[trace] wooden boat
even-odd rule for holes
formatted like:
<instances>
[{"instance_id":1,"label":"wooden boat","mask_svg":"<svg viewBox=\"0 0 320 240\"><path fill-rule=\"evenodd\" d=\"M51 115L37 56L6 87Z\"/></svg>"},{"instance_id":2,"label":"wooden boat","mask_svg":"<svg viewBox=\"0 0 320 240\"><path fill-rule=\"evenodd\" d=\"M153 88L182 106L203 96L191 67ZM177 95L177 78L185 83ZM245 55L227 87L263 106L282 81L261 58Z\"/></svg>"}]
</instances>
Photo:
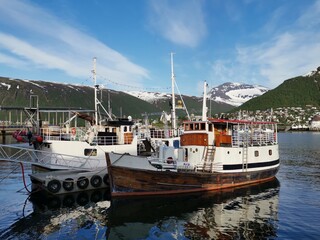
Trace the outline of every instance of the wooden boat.
<instances>
[{"instance_id":1,"label":"wooden boat","mask_svg":"<svg viewBox=\"0 0 320 240\"><path fill-rule=\"evenodd\" d=\"M207 118L205 102L203 100L203 115L201 120L187 121L183 124L184 132L180 137L180 146L161 148L157 159L146 158L124 154L106 153L106 157L111 193L112 197L147 195L157 195L211 191L221 189L268 181L274 178L280 167L277 132L277 124L273 122L261 122L242 120L216 119Z\"/></svg>"},{"instance_id":2,"label":"wooden boat","mask_svg":"<svg viewBox=\"0 0 320 240\"><path fill-rule=\"evenodd\" d=\"M158 195L212 191L227 188L268 181L274 178L280 167L277 127L276 122L259 122L243 120L215 119L207 118L206 109L206 82L204 86L203 107L201 120L185 121L183 125L184 132L180 136L180 144L173 147L165 147L159 150L159 155L157 159L148 159L137 156L133 156L126 154L121 155L113 153L106 153L106 158L108 170L111 194L112 197L147 195Z\"/></svg>"},{"instance_id":3,"label":"wooden boat","mask_svg":"<svg viewBox=\"0 0 320 240\"><path fill-rule=\"evenodd\" d=\"M124 155L112 153L106 153L106 158L108 169L111 192L112 197L144 195L155 195L200 192L209 191L267 181L273 179L278 171L280 164L277 139L276 124L271 122L257 122L234 120L210 119L206 121L189 121L184 123L184 134L181 135L181 147L168 151L174 155L163 154L164 158L156 160L143 158L138 156ZM172 165L170 170L164 166Z\"/></svg>"}]
</instances>

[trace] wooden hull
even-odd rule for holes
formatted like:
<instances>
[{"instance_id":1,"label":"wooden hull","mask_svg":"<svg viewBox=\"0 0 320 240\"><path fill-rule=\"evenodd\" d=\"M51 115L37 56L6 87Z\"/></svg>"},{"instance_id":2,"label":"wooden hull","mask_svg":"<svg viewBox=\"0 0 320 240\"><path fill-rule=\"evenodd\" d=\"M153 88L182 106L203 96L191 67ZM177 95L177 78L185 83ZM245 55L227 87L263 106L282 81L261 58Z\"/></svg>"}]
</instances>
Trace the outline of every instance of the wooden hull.
<instances>
[{"instance_id":1,"label":"wooden hull","mask_svg":"<svg viewBox=\"0 0 320 240\"><path fill-rule=\"evenodd\" d=\"M133 168L111 165L110 162L109 155L106 154L110 184L110 188L112 197L133 196L160 195L185 193L202 192L211 191L240 186L272 180L278 171L280 165L263 170L248 172L226 173L191 172L158 171Z\"/></svg>"}]
</instances>

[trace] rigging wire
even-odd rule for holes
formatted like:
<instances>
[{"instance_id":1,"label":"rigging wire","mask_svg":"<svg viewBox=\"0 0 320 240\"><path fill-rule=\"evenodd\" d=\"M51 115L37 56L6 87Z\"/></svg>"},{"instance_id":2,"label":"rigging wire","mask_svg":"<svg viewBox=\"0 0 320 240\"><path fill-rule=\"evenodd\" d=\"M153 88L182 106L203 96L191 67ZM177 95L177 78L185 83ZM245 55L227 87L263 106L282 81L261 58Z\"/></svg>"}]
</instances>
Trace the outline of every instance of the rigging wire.
<instances>
[{"instance_id":1,"label":"rigging wire","mask_svg":"<svg viewBox=\"0 0 320 240\"><path fill-rule=\"evenodd\" d=\"M119 83L111 80L107 78L100 75L97 75L101 78L114 85L119 86L130 88L132 89L143 90L147 91L148 90L162 90L166 89L167 90L171 88L169 87L139 87L127 84Z\"/></svg>"},{"instance_id":2,"label":"rigging wire","mask_svg":"<svg viewBox=\"0 0 320 240\"><path fill-rule=\"evenodd\" d=\"M5 179L9 177L9 175L10 175L20 166L18 166L10 172L7 176L4 176L1 180L0 178L0 183Z\"/></svg>"},{"instance_id":3,"label":"rigging wire","mask_svg":"<svg viewBox=\"0 0 320 240\"><path fill-rule=\"evenodd\" d=\"M176 82L177 81L173 81L175 82L175 85L179 93L181 100L183 103L184 108L187 114L189 120L191 120L190 116L184 101L182 97L181 93Z\"/></svg>"}]
</instances>

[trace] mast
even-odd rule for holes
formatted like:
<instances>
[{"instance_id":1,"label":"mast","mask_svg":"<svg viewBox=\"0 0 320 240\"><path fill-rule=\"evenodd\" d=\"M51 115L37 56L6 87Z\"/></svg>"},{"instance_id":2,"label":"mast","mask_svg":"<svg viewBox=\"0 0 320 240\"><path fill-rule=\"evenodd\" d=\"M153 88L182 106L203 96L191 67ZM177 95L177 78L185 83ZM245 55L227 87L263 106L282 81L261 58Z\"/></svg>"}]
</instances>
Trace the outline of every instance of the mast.
<instances>
[{"instance_id":1,"label":"mast","mask_svg":"<svg viewBox=\"0 0 320 240\"><path fill-rule=\"evenodd\" d=\"M93 70L92 70L94 82L94 95L95 111L95 124L98 125L98 103L97 94L98 86L96 82L96 57L94 57L93 60Z\"/></svg>"},{"instance_id":2,"label":"mast","mask_svg":"<svg viewBox=\"0 0 320 240\"><path fill-rule=\"evenodd\" d=\"M207 96L206 90L207 84L205 80L204 84L204 88L203 99L202 116L202 121L206 121L207 119L207 108L206 104Z\"/></svg>"},{"instance_id":3,"label":"mast","mask_svg":"<svg viewBox=\"0 0 320 240\"><path fill-rule=\"evenodd\" d=\"M171 115L171 119L173 131L174 136L176 136L176 129L177 129L176 125L176 121L175 100L174 85L175 87L175 79L173 67L173 54L175 54L171 52L171 72L172 88L172 104Z\"/></svg>"}]
</instances>

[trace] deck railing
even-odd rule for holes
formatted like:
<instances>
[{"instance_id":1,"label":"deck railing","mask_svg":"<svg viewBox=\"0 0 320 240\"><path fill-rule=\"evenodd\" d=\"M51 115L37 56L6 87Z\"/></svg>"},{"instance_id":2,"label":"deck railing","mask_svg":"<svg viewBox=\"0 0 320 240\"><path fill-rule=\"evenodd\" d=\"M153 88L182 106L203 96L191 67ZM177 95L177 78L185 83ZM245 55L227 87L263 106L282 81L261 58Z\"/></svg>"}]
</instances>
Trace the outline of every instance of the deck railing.
<instances>
[{"instance_id":1,"label":"deck railing","mask_svg":"<svg viewBox=\"0 0 320 240\"><path fill-rule=\"evenodd\" d=\"M234 130L232 134L232 146L236 147L241 146L255 146L268 145L272 145L276 144L276 133L271 131L252 131L254 132L248 131L240 131Z\"/></svg>"},{"instance_id":2,"label":"deck railing","mask_svg":"<svg viewBox=\"0 0 320 240\"><path fill-rule=\"evenodd\" d=\"M89 157L81 157L69 155L59 154L47 152L48 151L35 150L31 148L19 147L14 146L10 145L0 145L0 161L6 161L28 163L35 163L40 164L43 166L51 166L72 169L93 169L98 167L100 162L98 159L94 159Z\"/></svg>"}]
</instances>

